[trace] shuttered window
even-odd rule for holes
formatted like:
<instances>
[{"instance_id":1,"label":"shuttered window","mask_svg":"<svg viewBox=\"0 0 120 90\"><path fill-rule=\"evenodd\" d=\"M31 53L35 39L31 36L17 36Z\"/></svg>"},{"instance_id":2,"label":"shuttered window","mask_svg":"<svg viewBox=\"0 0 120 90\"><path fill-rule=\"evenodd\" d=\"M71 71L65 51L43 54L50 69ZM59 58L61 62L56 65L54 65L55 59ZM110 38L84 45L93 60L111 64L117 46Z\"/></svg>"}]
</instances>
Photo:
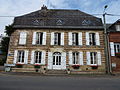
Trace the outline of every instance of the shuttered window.
<instances>
[{"instance_id":1,"label":"shuttered window","mask_svg":"<svg viewBox=\"0 0 120 90\"><path fill-rule=\"evenodd\" d=\"M69 54L69 64L71 65L80 64L78 65L83 65L83 52L74 52L70 51Z\"/></svg>"},{"instance_id":2,"label":"shuttered window","mask_svg":"<svg viewBox=\"0 0 120 90\"><path fill-rule=\"evenodd\" d=\"M87 52L87 65L101 65L101 52Z\"/></svg>"},{"instance_id":3,"label":"shuttered window","mask_svg":"<svg viewBox=\"0 0 120 90\"><path fill-rule=\"evenodd\" d=\"M69 38L69 45L82 45L82 32L76 33L69 32L69 36L68 34Z\"/></svg>"},{"instance_id":4,"label":"shuttered window","mask_svg":"<svg viewBox=\"0 0 120 90\"><path fill-rule=\"evenodd\" d=\"M110 44L111 56L115 56L115 51L114 46L114 42L110 42Z\"/></svg>"},{"instance_id":5,"label":"shuttered window","mask_svg":"<svg viewBox=\"0 0 120 90\"><path fill-rule=\"evenodd\" d=\"M18 63L23 64L27 64L28 62L28 51L26 50L15 50L14 55L14 59L13 63L16 63L14 64Z\"/></svg>"},{"instance_id":6,"label":"shuttered window","mask_svg":"<svg viewBox=\"0 0 120 90\"><path fill-rule=\"evenodd\" d=\"M98 32L94 33L86 32L86 45L100 45L99 33Z\"/></svg>"},{"instance_id":7,"label":"shuttered window","mask_svg":"<svg viewBox=\"0 0 120 90\"><path fill-rule=\"evenodd\" d=\"M59 33L55 32L57 33L52 32L51 35L51 45L64 45L64 33L63 32Z\"/></svg>"},{"instance_id":8,"label":"shuttered window","mask_svg":"<svg viewBox=\"0 0 120 90\"><path fill-rule=\"evenodd\" d=\"M26 44L27 34L26 32L20 32L19 43L21 45L25 45Z\"/></svg>"},{"instance_id":9,"label":"shuttered window","mask_svg":"<svg viewBox=\"0 0 120 90\"><path fill-rule=\"evenodd\" d=\"M31 64L45 64L45 62L46 52L44 51L32 51L31 54Z\"/></svg>"},{"instance_id":10,"label":"shuttered window","mask_svg":"<svg viewBox=\"0 0 120 90\"><path fill-rule=\"evenodd\" d=\"M34 32L33 35L33 39L32 44L34 45L38 44L36 45L46 45L46 32Z\"/></svg>"}]
</instances>

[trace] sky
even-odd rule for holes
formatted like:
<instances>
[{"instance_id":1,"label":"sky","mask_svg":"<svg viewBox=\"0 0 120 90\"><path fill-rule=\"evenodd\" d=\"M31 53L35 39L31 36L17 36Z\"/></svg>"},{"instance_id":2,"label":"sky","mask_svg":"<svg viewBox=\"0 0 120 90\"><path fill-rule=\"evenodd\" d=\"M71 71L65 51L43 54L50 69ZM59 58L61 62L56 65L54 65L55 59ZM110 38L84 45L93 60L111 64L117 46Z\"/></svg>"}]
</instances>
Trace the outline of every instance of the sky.
<instances>
[{"instance_id":1,"label":"sky","mask_svg":"<svg viewBox=\"0 0 120 90\"><path fill-rule=\"evenodd\" d=\"M14 17L4 17L7 16L19 16L32 12L39 10L40 10L43 5L43 4L47 6L49 10L50 9L76 9L80 10L89 14L95 15L96 16L95 14L103 14L105 4L106 5L108 5L108 8L106 9L106 13L111 14L120 15L120 0L0 0L0 34L4 33L5 26L8 25L12 24L13 22ZM113 23L120 18L120 16L106 16L106 22L109 23ZM102 17L102 15L98 15L97 17L103 18Z\"/></svg>"}]
</instances>

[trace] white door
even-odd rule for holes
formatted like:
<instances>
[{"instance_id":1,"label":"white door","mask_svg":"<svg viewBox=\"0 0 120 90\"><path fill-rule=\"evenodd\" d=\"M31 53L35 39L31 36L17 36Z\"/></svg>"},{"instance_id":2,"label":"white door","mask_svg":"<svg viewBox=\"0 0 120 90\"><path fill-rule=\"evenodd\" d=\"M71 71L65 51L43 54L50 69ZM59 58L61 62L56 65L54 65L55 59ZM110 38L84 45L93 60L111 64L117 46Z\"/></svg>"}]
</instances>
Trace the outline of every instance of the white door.
<instances>
[{"instance_id":1,"label":"white door","mask_svg":"<svg viewBox=\"0 0 120 90\"><path fill-rule=\"evenodd\" d=\"M55 52L54 54L53 52L53 57L52 68L55 69L62 69L62 60L61 53L57 52Z\"/></svg>"}]
</instances>

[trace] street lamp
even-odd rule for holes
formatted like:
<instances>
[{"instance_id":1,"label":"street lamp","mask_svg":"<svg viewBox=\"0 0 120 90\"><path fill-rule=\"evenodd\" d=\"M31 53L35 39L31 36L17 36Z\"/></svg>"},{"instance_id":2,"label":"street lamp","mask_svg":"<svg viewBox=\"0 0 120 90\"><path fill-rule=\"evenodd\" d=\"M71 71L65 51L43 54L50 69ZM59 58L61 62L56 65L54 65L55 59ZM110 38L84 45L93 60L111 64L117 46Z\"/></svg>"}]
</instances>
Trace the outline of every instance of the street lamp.
<instances>
[{"instance_id":1,"label":"street lamp","mask_svg":"<svg viewBox=\"0 0 120 90\"><path fill-rule=\"evenodd\" d=\"M108 6L106 5L105 5L103 13L103 17L104 25L104 32L105 46L105 51L106 65L106 72L107 74L111 74L111 64L110 59L109 46L109 42L108 44L109 39L107 31L106 22L105 15L106 17L107 13L105 11Z\"/></svg>"}]
</instances>

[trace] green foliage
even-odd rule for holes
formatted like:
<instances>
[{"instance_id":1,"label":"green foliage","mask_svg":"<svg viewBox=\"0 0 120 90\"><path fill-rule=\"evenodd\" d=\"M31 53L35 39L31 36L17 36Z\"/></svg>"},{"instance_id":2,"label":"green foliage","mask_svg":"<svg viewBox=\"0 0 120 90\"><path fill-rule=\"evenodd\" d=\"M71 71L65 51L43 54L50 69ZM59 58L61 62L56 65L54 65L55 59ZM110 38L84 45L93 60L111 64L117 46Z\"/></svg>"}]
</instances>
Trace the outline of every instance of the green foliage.
<instances>
[{"instance_id":1,"label":"green foliage","mask_svg":"<svg viewBox=\"0 0 120 90\"><path fill-rule=\"evenodd\" d=\"M10 37L11 35L14 31L12 27L14 25L7 25L9 26L5 26L5 32L7 36L2 38L1 45L2 57L3 57L1 61L2 64L6 62L7 58L8 49L9 45Z\"/></svg>"},{"instance_id":2,"label":"green foliage","mask_svg":"<svg viewBox=\"0 0 120 90\"><path fill-rule=\"evenodd\" d=\"M6 35L11 36L11 34L15 31L13 29L13 25L7 25L9 26L5 26L5 31Z\"/></svg>"}]
</instances>

